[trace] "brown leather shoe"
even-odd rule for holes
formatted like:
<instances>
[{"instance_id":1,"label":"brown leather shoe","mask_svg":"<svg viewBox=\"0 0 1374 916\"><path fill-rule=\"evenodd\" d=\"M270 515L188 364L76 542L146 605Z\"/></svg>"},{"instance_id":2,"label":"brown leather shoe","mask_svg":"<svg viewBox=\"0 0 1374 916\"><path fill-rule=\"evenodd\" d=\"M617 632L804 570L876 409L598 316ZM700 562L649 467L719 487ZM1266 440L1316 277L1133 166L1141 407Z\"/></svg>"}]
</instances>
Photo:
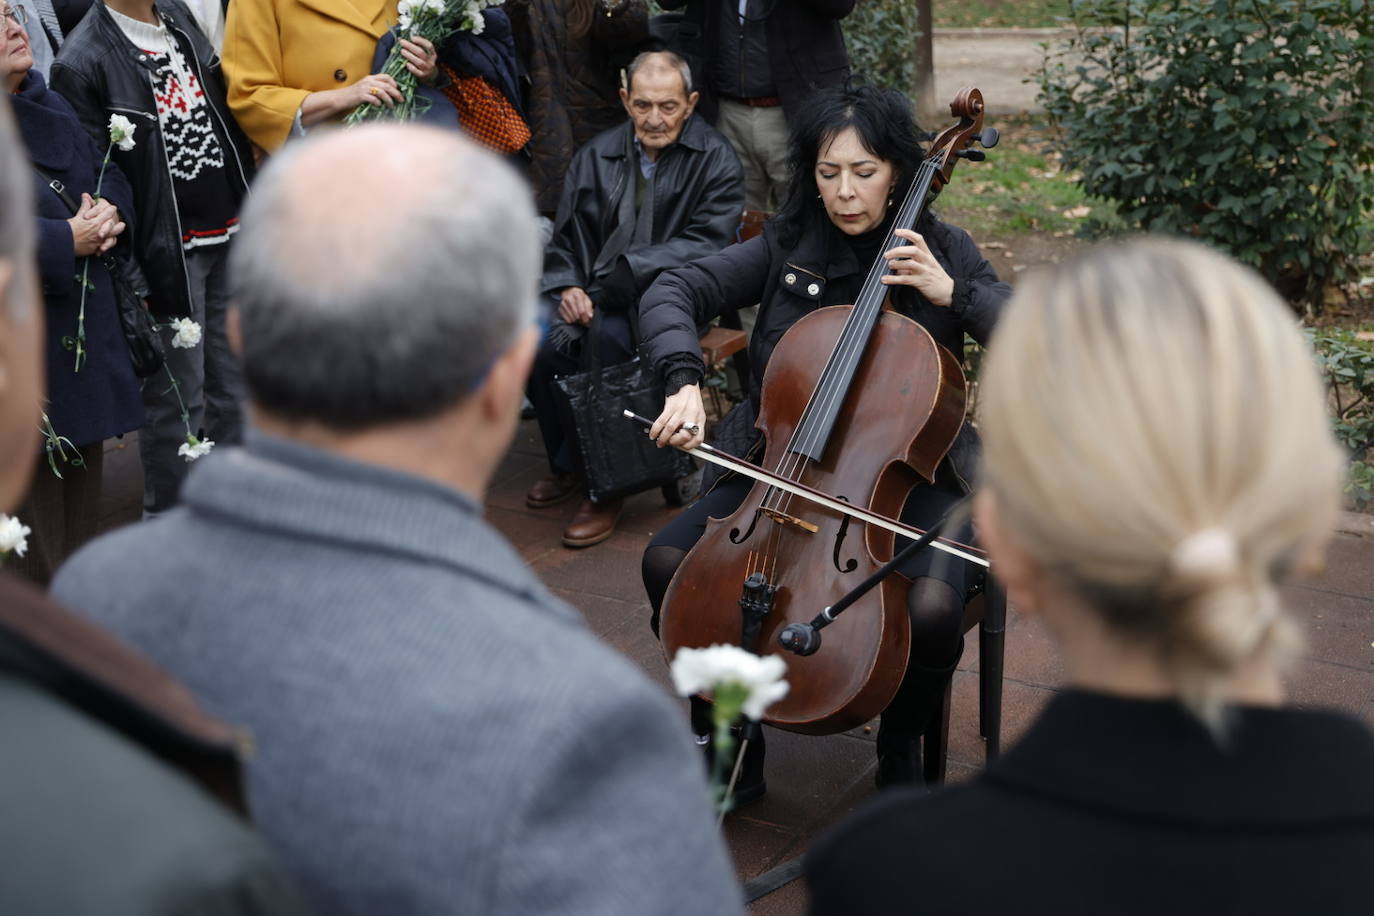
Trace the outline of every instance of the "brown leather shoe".
<instances>
[{"instance_id":1,"label":"brown leather shoe","mask_svg":"<svg viewBox=\"0 0 1374 916\"><path fill-rule=\"evenodd\" d=\"M527 492L526 505L532 508L543 508L560 503L579 490L579 478L574 474L552 473L535 482Z\"/></svg>"},{"instance_id":2,"label":"brown leather shoe","mask_svg":"<svg viewBox=\"0 0 1374 916\"><path fill-rule=\"evenodd\" d=\"M609 538L614 531L623 506L623 500L618 499L602 503L595 503L590 500L583 501L562 536L562 543L569 548L580 548L595 545Z\"/></svg>"}]
</instances>

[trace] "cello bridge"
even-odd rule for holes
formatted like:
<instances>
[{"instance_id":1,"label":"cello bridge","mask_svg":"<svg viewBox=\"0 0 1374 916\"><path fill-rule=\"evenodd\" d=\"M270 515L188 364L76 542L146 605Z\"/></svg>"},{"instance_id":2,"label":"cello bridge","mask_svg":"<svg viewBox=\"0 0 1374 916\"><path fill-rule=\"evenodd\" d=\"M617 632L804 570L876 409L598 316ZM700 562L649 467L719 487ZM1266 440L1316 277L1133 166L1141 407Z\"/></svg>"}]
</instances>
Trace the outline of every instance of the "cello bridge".
<instances>
[{"instance_id":1,"label":"cello bridge","mask_svg":"<svg viewBox=\"0 0 1374 916\"><path fill-rule=\"evenodd\" d=\"M819 532L819 527L802 519L787 514L775 509L764 507L759 510L775 522L785 526L794 526L812 534Z\"/></svg>"}]
</instances>

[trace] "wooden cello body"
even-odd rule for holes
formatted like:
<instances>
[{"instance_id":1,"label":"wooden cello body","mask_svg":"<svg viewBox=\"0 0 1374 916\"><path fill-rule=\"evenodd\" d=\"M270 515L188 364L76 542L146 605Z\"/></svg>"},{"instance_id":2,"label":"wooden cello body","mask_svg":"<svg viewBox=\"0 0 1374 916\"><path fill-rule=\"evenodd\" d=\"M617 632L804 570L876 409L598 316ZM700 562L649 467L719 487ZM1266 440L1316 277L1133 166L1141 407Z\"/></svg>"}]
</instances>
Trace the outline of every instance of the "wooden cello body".
<instances>
[{"instance_id":1,"label":"wooden cello body","mask_svg":"<svg viewBox=\"0 0 1374 916\"><path fill-rule=\"evenodd\" d=\"M885 264L880 257L854 306L819 308L796 322L779 341L765 370L757 424L767 443L761 465L780 476L891 518L898 517L913 486L931 480L965 419L965 383L958 358L937 344L921 325L886 308ZM780 652L776 637L788 624L806 622L856 587L894 554L894 535L759 481L731 517L708 520L705 532L677 570L664 598L660 636L669 659L681 648L734 643L762 655ZM807 657L787 655L790 692L768 710L766 723L801 733L826 734L853 728L877 716L890 703L904 675L910 648L910 626L906 606L907 579L891 575L828 629L824 649ZM942 168L946 180L957 144L969 144L981 126L982 99L976 90L963 90L952 109L964 102L964 121L940 135L896 218L895 227L914 227Z\"/></svg>"}]
</instances>

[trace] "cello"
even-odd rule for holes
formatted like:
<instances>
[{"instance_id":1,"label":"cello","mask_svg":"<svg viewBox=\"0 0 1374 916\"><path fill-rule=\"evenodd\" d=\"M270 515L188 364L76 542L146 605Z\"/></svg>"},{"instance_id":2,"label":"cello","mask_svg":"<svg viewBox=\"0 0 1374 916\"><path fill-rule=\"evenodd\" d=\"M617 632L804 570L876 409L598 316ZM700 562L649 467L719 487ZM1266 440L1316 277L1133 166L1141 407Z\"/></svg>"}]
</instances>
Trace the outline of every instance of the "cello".
<instances>
[{"instance_id":1,"label":"cello","mask_svg":"<svg viewBox=\"0 0 1374 916\"><path fill-rule=\"evenodd\" d=\"M834 605L894 555L896 526L873 524L874 517L897 518L912 488L932 479L964 421L966 384L957 357L938 345L922 326L888 308L888 289L881 281L887 262L880 256L871 268L854 305L818 308L797 321L775 346L764 376L757 425L765 440L762 477L732 516L708 520L706 531L679 566L663 599L661 646L670 660L679 648L728 643L766 654L778 651L777 638L789 626L810 619L818 607ZM765 723L805 734L828 734L855 727L877 716L891 702L905 674L911 638L902 577L888 577L864 595L827 638L825 651L789 659L789 694L769 709ZM914 228L933 198L950 179L958 158L983 159L972 144L995 145L996 131L982 129L984 104L978 89L961 89L950 108L959 121L936 136L898 211L882 252L903 243L894 230ZM829 494L831 504L797 496L808 491ZM852 504L863 520L835 506Z\"/></svg>"}]
</instances>

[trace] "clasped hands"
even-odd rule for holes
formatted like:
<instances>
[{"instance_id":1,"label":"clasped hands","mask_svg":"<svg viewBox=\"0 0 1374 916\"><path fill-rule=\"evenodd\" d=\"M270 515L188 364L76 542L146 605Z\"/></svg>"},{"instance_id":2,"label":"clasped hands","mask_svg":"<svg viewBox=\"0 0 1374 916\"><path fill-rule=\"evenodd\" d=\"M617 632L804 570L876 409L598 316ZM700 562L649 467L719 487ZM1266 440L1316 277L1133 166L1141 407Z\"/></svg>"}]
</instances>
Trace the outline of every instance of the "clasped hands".
<instances>
[{"instance_id":1,"label":"clasped hands","mask_svg":"<svg viewBox=\"0 0 1374 916\"><path fill-rule=\"evenodd\" d=\"M68 220L72 233L75 256L82 257L105 253L116 244L126 225L121 219L116 207L107 200L94 198L83 192L79 211Z\"/></svg>"}]
</instances>

